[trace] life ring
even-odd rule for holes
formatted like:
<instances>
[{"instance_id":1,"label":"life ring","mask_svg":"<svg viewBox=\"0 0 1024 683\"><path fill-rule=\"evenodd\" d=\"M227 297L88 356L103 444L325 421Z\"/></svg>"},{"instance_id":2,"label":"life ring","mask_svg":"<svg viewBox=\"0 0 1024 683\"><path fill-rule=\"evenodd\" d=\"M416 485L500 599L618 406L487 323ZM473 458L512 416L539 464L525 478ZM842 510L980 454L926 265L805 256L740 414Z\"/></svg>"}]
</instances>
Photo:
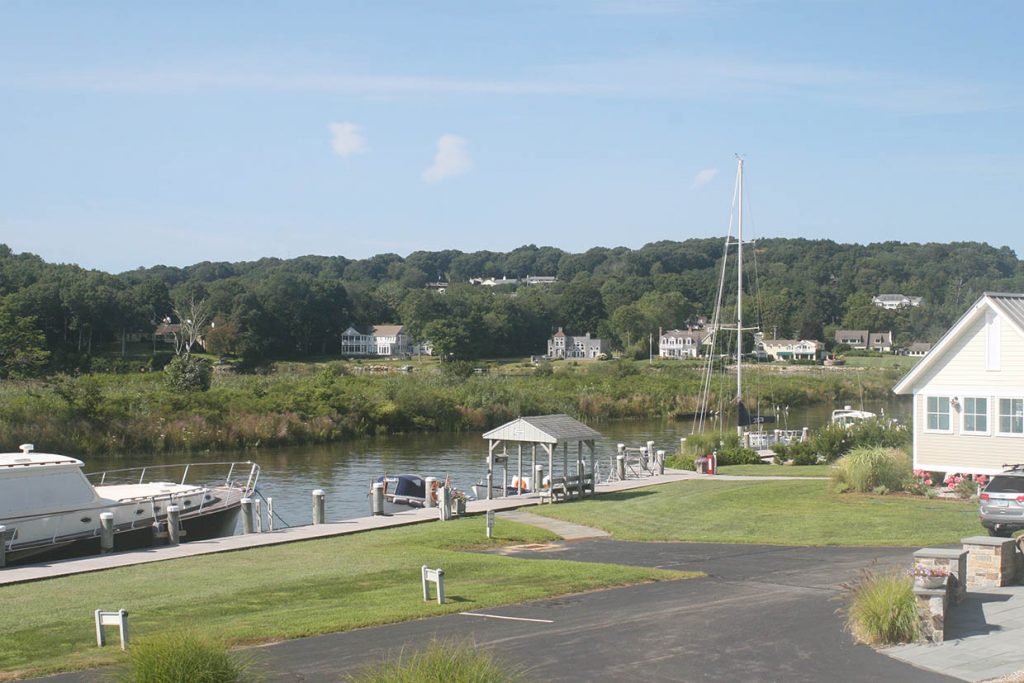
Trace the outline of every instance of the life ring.
<instances>
[{"instance_id":1,"label":"life ring","mask_svg":"<svg viewBox=\"0 0 1024 683\"><path fill-rule=\"evenodd\" d=\"M520 491L525 491L528 489L525 477L523 479L517 476L513 478L512 484L512 488L516 489Z\"/></svg>"}]
</instances>

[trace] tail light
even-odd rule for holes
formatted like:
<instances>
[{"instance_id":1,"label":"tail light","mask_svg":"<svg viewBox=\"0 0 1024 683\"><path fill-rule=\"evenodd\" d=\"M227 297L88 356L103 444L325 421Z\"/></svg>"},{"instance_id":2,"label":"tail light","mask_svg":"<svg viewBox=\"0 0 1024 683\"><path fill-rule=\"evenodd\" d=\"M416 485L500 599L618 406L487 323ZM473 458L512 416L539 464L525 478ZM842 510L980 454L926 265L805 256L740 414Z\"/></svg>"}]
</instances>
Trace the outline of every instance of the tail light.
<instances>
[{"instance_id":1,"label":"tail light","mask_svg":"<svg viewBox=\"0 0 1024 683\"><path fill-rule=\"evenodd\" d=\"M1018 503L1024 503L1024 495L1018 495L1016 499Z\"/></svg>"},{"instance_id":2,"label":"tail light","mask_svg":"<svg viewBox=\"0 0 1024 683\"><path fill-rule=\"evenodd\" d=\"M980 496L980 500L988 500L991 498L990 497L988 493L981 493Z\"/></svg>"}]
</instances>

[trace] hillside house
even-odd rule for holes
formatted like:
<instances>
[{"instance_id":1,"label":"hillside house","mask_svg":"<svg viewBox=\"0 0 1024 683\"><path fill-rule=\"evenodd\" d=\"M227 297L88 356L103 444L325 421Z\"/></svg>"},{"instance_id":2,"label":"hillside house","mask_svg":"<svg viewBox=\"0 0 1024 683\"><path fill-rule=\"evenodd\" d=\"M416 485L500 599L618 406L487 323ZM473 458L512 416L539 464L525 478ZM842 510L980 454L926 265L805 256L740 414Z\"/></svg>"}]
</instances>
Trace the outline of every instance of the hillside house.
<instances>
[{"instance_id":1,"label":"hillside house","mask_svg":"<svg viewBox=\"0 0 1024 683\"><path fill-rule=\"evenodd\" d=\"M1024 294L984 293L934 346L894 387L895 394L913 395L913 468L931 471L990 474L1001 473L1004 464L1022 462L1021 446L1024 435Z\"/></svg>"},{"instance_id":2,"label":"hillside house","mask_svg":"<svg viewBox=\"0 0 1024 683\"><path fill-rule=\"evenodd\" d=\"M927 354L933 346L929 343L923 342L913 342L902 351L903 355L917 357L921 357Z\"/></svg>"},{"instance_id":3,"label":"hillside house","mask_svg":"<svg viewBox=\"0 0 1024 683\"><path fill-rule=\"evenodd\" d=\"M872 303L887 310L897 310L910 307L916 307L921 305L923 298L918 296L908 296L901 294L880 294L872 297Z\"/></svg>"},{"instance_id":4,"label":"hillside house","mask_svg":"<svg viewBox=\"0 0 1024 683\"><path fill-rule=\"evenodd\" d=\"M760 348L756 349L759 358L762 354L773 360L794 360L815 361L820 360L824 351L824 343L814 340L776 339L770 340L763 339L758 342Z\"/></svg>"},{"instance_id":5,"label":"hillside house","mask_svg":"<svg viewBox=\"0 0 1024 683\"><path fill-rule=\"evenodd\" d=\"M871 332L867 330L836 330L834 338L836 344L843 344L853 349L870 350L887 353L892 351L892 331L882 332Z\"/></svg>"},{"instance_id":6,"label":"hillside house","mask_svg":"<svg viewBox=\"0 0 1024 683\"><path fill-rule=\"evenodd\" d=\"M563 328L559 327L557 332L548 341L548 350L547 357L551 359L595 359L610 352L609 343L603 339L592 337L589 332L582 336L574 336L566 335Z\"/></svg>"},{"instance_id":7,"label":"hillside house","mask_svg":"<svg viewBox=\"0 0 1024 683\"><path fill-rule=\"evenodd\" d=\"M703 346L710 337L710 333L700 330L689 329L685 330L675 329L663 332L659 336L659 357L666 358L696 358L701 355Z\"/></svg>"},{"instance_id":8,"label":"hillside house","mask_svg":"<svg viewBox=\"0 0 1024 683\"><path fill-rule=\"evenodd\" d=\"M341 340L342 344L341 351L343 356L399 358L411 355L414 349L412 341L405 333L403 325L379 325L370 327L350 326L342 333Z\"/></svg>"}]
</instances>

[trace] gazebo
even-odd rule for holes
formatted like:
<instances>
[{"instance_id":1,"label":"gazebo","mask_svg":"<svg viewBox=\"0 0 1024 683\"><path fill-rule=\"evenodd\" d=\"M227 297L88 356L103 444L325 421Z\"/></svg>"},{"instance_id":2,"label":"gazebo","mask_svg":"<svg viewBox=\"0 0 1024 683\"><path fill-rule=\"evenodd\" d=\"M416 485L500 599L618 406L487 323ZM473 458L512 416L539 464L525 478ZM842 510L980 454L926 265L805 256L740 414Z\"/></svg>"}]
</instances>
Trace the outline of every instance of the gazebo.
<instances>
[{"instance_id":1,"label":"gazebo","mask_svg":"<svg viewBox=\"0 0 1024 683\"><path fill-rule=\"evenodd\" d=\"M524 444L530 448L530 474L533 479L532 489L539 492L541 483L536 478L538 447L547 457L547 472L554 482L554 457L559 445L562 445L563 475L567 485L570 479L569 458L570 444L576 443L576 483L580 497L584 494L584 477L580 476L584 470L584 445L589 450L589 470L593 475L595 462L595 441L602 434L566 414L521 417L485 433L482 437L488 440L487 473L487 500L493 497L493 482L494 464L503 465L502 495L507 496L508 444L516 444L518 481L523 482L523 456ZM593 493L593 478L589 492ZM517 493L521 493L521 485L516 488Z\"/></svg>"}]
</instances>

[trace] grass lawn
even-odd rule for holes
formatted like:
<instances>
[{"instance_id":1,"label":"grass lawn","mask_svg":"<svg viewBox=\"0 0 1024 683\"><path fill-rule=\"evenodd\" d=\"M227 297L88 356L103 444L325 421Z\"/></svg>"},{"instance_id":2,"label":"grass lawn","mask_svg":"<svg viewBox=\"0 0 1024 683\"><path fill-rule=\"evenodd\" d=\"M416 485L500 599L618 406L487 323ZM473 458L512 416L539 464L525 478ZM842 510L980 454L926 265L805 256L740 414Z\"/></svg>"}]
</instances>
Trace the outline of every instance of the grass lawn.
<instances>
[{"instance_id":1,"label":"grass lawn","mask_svg":"<svg viewBox=\"0 0 1024 683\"><path fill-rule=\"evenodd\" d=\"M832 494L825 481L697 481L689 480L614 494L568 504L537 506L529 511L606 530L620 540L758 543L787 545L924 546L958 542L961 537L983 533L976 503L890 495Z\"/></svg>"},{"instance_id":2,"label":"grass lawn","mask_svg":"<svg viewBox=\"0 0 1024 683\"><path fill-rule=\"evenodd\" d=\"M176 560L0 588L4 628L0 659L0 679L123 662L118 647L95 648L93 610L127 608L132 639L187 628L200 635L222 637L232 644L265 642L462 611L611 586L695 576L687 573L556 560L540 561L465 551L489 545L542 542L556 538L549 532L499 519L492 541L485 539L483 518L477 517L440 524L426 524L252 550ZM447 601L444 606L421 601L420 565L445 568Z\"/></svg>"},{"instance_id":3,"label":"grass lawn","mask_svg":"<svg viewBox=\"0 0 1024 683\"><path fill-rule=\"evenodd\" d=\"M832 466L827 464L802 466L788 465L770 465L740 465L724 466L719 468L719 473L723 475L754 476L777 476L800 477L830 477Z\"/></svg>"}]
</instances>

